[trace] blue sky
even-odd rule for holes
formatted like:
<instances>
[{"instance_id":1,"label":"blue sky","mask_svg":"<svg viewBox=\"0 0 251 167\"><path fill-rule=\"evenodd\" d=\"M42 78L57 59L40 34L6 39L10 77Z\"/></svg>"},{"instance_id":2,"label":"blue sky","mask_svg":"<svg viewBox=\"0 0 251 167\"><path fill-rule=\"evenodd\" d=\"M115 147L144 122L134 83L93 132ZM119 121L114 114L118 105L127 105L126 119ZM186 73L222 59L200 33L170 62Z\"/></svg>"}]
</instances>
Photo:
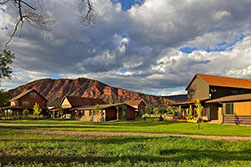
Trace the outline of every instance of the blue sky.
<instances>
[{"instance_id":1,"label":"blue sky","mask_svg":"<svg viewBox=\"0 0 251 167\"><path fill-rule=\"evenodd\" d=\"M219 52L226 51L226 49L232 49L233 46L239 42L240 42L246 37L244 36L246 35L242 34L240 35L239 35L234 38L233 37L233 42L222 41L222 42L216 44L215 46L211 47L208 46L204 51L209 52L207 53L214 52ZM198 50L202 50L204 49L197 48L199 47L194 46L190 47L189 46L185 47L182 47L180 50L181 52L189 54L193 52L194 51Z\"/></svg>"},{"instance_id":2,"label":"blue sky","mask_svg":"<svg viewBox=\"0 0 251 167\"><path fill-rule=\"evenodd\" d=\"M185 93L185 87L195 73L202 73L216 75L251 79L251 30L251 1L242 0L236 1L223 0L219 1L215 0L210 1L184 0L179 1L167 0L119 0L93 0L97 17L94 24L85 27L79 23L79 13L77 9L79 4L79 0L48 0L37 11L54 18L56 22L45 29L40 29L25 23L21 36L16 35L9 46L17 55L13 65L14 72L12 80L2 80L1 87L8 89L13 88L34 80L44 78L73 78L84 77L97 80L113 86L151 94L162 95ZM0 6L0 43L2 44L8 40L9 36L13 30L13 26L18 16L11 6Z\"/></svg>"},{"instance_id":3,"label":"blue sky","mask_svg":"<svg viewBox=\"0 0 251 167\"><path fill-rule=\"evenodd\" d=\"M126 11L126 10L130 9L133 5L140 5L145 1L143 0L112 0L113 3L120 3L122 5L122 9Z\"/></svg>"}]
</instances>

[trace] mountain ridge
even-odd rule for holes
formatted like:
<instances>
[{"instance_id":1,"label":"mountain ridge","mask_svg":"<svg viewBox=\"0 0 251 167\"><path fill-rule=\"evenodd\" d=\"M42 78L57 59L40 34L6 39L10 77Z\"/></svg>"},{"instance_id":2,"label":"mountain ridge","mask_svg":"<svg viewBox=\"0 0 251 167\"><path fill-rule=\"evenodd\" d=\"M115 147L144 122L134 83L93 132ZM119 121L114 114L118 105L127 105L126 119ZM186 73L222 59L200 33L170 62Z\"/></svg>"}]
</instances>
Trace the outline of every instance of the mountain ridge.
<instances>
[{"instance_id":1,"label":"mountain ridge","mask_svg":"<svg viewBox=\"0 0 251 167\"><path fill-rule=\"evenodd\" d=\"M156 106L167 106L168 103L172 103L175 102L164 97L152 95L149 95L116 87L110 86L97 80L93 80L88 78L84 78L70 79L63 78L57 79L46 78L33 81L15 88L8 91L11 95L13 97L19 94L24 90L33 89L37 90L39 92L49 100L49 106L57 106L62 98L67 95L70 96L77 96L93 98L100 98L104 100L104 101L108 103L112 100L114 102L124 102L125 100L142 99L149 105Z\"/></svg>"}]
</instances>

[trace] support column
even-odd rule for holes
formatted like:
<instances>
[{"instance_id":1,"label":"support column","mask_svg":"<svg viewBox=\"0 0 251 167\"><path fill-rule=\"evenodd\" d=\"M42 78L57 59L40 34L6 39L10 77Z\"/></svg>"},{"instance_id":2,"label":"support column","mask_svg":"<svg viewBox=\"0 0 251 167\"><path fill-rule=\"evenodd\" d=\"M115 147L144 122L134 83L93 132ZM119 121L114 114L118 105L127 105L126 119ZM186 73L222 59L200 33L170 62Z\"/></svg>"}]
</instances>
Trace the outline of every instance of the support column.
<instances>
[{"instance_id":1,"label":"support column","mask_svg":"<svg viewBox=\"0 0 251 167\"><path fill-rule=\"evenodd\" d=\"M119 107L116 107L117 111L117 120L119 120Z\"/></svg>"}]
</instances>

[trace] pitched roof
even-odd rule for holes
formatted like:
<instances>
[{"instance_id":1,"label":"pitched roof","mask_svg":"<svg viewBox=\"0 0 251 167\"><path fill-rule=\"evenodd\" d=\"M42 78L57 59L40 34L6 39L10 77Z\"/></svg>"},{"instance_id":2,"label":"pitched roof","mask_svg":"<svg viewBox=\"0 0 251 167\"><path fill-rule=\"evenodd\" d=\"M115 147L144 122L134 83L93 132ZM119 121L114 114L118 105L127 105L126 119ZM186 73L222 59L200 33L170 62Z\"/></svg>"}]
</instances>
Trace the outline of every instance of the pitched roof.
<instances>
[{"instance_id":1,"label":"pitched roof","mask_svg":"<svg viewBox=\"0 0 251 167\"><path fill-rule=\"evenodd\" d=\"M209 85L213 86L230 87L236 88L251 89L251 82L249 80L236 78L232 78L226 77L216 76L201 74L196 74L193 78L189 83L186 89L186 91L196 77L200 77L202 79Z\"/></svg>"},{"instance_id":2,"label":"pitched roof","mask_svg":"<svg viewBox=\"0 0 251 167\"><path fill-rule=\"evenodd\" d=\"M71 105L73 107L86 106L100 104L105 104L103 100L102 99L92 98L86 98L78 96L65 96L63 99L67 98ZM63 101L62 99L61 103L61 105Z\"/></svg>"},{"instance_id":3,"label":"pitched roof","mask_svg":"<svg viewBox=\"0 0 251 167\"><path fill-rule=\"evenodd\" d=\"M193 100L181 102L177 102L172 105L177 106L191 105L196 103L197 99L195 100ZM200 99L199 98L200 102L203 102L209 99L207 98L203 98L205 99Z\"/></svg>"},{"instance_id":4,"label":"pitched roof","mask_svg":"<svg viewBox=\"0 0 251 167\"><path fill-rule=\"evenodd\" d=\"M140 99L142 100L126 100L124 103L134 107L138 107L138 105L142 102L145 104L144 100Z\"/></svg>"},{"instance_id":5,"label":"pitched roof","mask_svg":"<svg viewBox=\"0 0 251 167\"><path fill-rule=\"evenodd\" d=\"M24 107L18 106L3 106L5 107L0 107L0 110L11 109L26 109Z\"/></svg>"},{"instance_id":6,"label":"pitched roof","mask_svg":"<svg viewBox=\"0 0 251 167\"><path fill-rule=\"evenodd\" d=\"M100 111L101 110L112 107L118 107L123 105L127 105L126 104L120 103L116 103L114 104L100 104L99 107ZM82 110L94 110L96 108L95 105L90 105L92 106L83 106L75 108L75 109Z\"/></svg>"},{"instance_id":7,"label":"pitched roof","mask_svg":"<svg viewBox=\"0 0 251 167\"><path fill-rule=\"evenodd\" d=\"M247 101L251 101L251 94L242 94L238 95L235 95L227 96L211 100L210 100L205 103L217 103L230 102L234 102Z\"/></svg>"},{"instance_id":8,"label":"pitched roof","mask_svg":"<svg viewBox=\"0 0 251 167\"><path fill-rule=\"evenodd\" d=\"M47 101L49 101L37 91L34 89L29 89L31 90L27 90L14 97L11 99L10 98L10 102L13 101L15 101L19 99L29 93L33 91L34 91L42 97Z\"/></svg>"}]
</instances>

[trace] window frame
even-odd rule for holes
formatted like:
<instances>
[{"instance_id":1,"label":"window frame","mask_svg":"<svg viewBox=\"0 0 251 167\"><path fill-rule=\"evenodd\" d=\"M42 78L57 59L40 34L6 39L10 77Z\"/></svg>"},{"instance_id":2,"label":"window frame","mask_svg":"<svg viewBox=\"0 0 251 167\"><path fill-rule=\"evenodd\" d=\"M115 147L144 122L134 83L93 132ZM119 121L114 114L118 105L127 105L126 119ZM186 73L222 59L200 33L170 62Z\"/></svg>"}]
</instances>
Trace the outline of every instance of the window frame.
<instances>
[{"instance_id":1,"label":"window frame","mask_svg":"<svg viewBox=\"0 0 251 167\"><path fill-rule=\"evenodd\" d=\"M30 106L30 101L22 101L22 106Z\"/></svg>"},{"instance_id":2,"label":"window frame","mask_svg":"<svg viewBox=\"0 0 251 167\"><path fill-rule=\"evenodd\" d=\"M30 98L37 98L38 94L34 92L31 92L30 94Z\"/></svg>"},{"instance_id":3,"label":"window frame","mask_svg":"<svg viewBox=\"0 0 251 167\"><path fill-rule=\"evenodd\" d=\"M234 113L234 103L226 103L225 106L225 114L228 115L233 115Z\"/></svg>"}]
</instances>

